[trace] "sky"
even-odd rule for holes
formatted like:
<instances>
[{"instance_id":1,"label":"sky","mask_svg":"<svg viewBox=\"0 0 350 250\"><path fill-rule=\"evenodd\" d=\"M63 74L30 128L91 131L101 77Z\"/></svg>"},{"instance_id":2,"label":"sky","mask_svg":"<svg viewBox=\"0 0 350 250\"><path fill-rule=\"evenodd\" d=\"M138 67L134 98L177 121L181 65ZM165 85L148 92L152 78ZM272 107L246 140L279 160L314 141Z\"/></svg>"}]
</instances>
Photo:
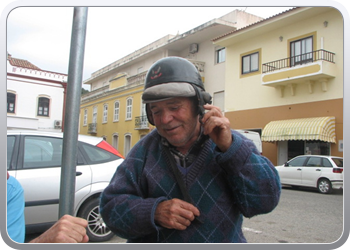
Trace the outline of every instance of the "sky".
<instances>
[{"instance_id":1,"label":"sky","mask_svg":"<svg viewBox=\"0 0 350 250\"><path fill-rule=\"evenodd\" d=\"M236 9L243 10L249 13L266 18L284 11L290 7L169 7L89 7L88 12L85 44L83 80L88 79L92 73L113 62L169 34L175 35L179 32L181 34L215 18L218 18ZM27 60L44 70L68 74L69 56L74 7L21 7L13 10L9 13L7 21L7 50L13 57Z\"/></svg>"}]
</instances>

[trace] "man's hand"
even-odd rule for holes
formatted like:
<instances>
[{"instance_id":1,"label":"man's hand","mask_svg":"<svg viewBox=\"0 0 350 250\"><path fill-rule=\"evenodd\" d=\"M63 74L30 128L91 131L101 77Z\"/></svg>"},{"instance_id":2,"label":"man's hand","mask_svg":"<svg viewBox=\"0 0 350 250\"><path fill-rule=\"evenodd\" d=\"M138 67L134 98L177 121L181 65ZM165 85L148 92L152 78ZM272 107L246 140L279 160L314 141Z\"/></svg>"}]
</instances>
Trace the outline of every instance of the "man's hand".
<instances>
[{"instance_id":1,"label":"man's hand","mask_svg":"<svg viewBox=\"0 0 350 250\"><path fill-rule=\"evenodd\" d=\"M85 243L89 241L89 239L86 233L86 228L88 224L87 221L81 218L75 217L69 215L65 215L50 228L38 237L28 243Z\"/></svg>"},{"instance_id":2,"label":"man's hand","mask_svg":"<svg viewBox=\"0 0 350 250\"><path fill-rule=\"evenodd\" d=\"M229 148L232 143L232 138L229 119L224 116L221 111L218 107L211 105L207 104L202 107L209 111L205 113L201 121L203 125L204 131L203 129L204 134L209 135L209 136L222 152L225 152Z\"/></svg>"},{"instance_id":3,"label":"man's hand","mask_svg":"<svg viewBox=\"0 0 350 250\"><path fill-rule=\"evenodd\" d=\"M200 215L199 211L196 207L189 203L179 199L174 198L174 199L161 202L157 207L155 213L155 222L159 225L166 228L170 229L185 230L191 223L195 218L195 217Z\"/></svg>"}]
</instances>

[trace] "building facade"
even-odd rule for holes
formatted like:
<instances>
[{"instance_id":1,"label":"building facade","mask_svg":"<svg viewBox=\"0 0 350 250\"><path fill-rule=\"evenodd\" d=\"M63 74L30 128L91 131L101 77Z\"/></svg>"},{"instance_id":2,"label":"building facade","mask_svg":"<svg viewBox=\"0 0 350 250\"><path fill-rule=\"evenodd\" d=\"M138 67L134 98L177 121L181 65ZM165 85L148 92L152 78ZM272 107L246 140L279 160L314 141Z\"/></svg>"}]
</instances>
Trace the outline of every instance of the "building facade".
<instances>
[{"instance_id":1,"label":"building facade","mask_svg":"<svg viewBox=\"0 0 350 250\"><path fill-rule=\"evenodd\" d=\"M36 130L61 131L63 119L64 99L67 79L67 75L43 70L36 66L26 60L14 58L8 53L7 64L7 129L27 129Z\"/></svg>"},{"instance_id":2,"label":"building facade","mask_svg":"<svg viewBox=\"0 0 350 250\"><path fill-rule=\"evenodd\" d=\"M234 128L254 130L261 133L263 144L263 154L269 158L273 163L279 165L296 155L307 154L317 154L343 156L343 19L341 14L338 10L328 7L301 7L290 10L257 23L218 37L213 39L214 45L226 47L225 82L225 116L229 118Z\"/></svg>"},{"instance_id":3,"label":"building facade","mask_svg":"<svg viewBox=\"0 0 350 250\"><path fill-rule=\"evenodd\" d=\"M93 73L84 83L90 85L91 92L83 95L81 100L80 119L80 128L79 133L103 137L125 156L134 144L153 129L148 123L141 97L143 92L145 77L150 66L159 59L170 56L178 56L190 60L198 69L202 77L207 91L212 94L214 103L224 106L219 94L223 92L225 80L224 64L225 60L225 49L221 46L214 46L211 40L212 38L263 19L245 12L236 10L216 19L209 21L182 34L168 35L132 53Z\"/></svg>"}]
</instances>

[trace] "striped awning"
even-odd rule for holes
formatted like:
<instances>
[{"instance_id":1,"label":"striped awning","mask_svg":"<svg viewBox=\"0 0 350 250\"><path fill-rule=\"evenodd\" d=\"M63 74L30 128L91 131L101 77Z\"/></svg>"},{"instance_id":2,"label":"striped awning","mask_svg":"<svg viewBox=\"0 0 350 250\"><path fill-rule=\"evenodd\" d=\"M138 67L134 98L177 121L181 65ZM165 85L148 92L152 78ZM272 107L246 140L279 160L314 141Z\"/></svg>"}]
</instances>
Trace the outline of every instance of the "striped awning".
<instances>
[{"instance_id":1,"label":"striped awning","mask_svg":"<svg viewBox=\"0 0 350 250\"><path fill-rule=\"evenodd\" d=\"M334 143L336 142L335 129L335 117L316 117L314 118L307 118L286 120L272 121L267 124L263 130L261 137L262 141L274 141L297 140L319 140Z\"/></svg>"}]
</instances>

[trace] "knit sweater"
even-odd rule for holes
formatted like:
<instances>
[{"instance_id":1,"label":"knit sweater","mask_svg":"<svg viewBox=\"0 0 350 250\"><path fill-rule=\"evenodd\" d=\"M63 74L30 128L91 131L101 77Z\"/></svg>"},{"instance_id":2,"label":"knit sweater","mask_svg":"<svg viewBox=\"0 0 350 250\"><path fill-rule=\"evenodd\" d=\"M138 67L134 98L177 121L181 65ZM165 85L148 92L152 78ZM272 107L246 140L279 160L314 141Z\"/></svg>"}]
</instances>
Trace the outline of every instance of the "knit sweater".
<instances>
[{"instance_id":1,"label":"knit sweater","mask_svg":"<svg viewBox=\"0 0 350 250\"><path fill-rule=\"evenodd\" d=\"M229 149L224 153L219 150L210 138L203 143L202 149L192 164L189 172L183 178L194 205L199 209L202 223L196 220L184 231L164 228L155 223L154 216L157 205L163 201L175 198L183 199L179 186L171 169L167 164L164 146L161 142L161 138L155 129L134 146L124 161L117 169L109 185L101 195L100 211L104 221L115 234L131 242L194 243L233 243L247 242L242 231L243 216L249 217L270 212L277 206L280 197L281 187L278 174L271 162L259 153L252 141L232 130L233 143Z\"/></svg>"}]
</instances>

